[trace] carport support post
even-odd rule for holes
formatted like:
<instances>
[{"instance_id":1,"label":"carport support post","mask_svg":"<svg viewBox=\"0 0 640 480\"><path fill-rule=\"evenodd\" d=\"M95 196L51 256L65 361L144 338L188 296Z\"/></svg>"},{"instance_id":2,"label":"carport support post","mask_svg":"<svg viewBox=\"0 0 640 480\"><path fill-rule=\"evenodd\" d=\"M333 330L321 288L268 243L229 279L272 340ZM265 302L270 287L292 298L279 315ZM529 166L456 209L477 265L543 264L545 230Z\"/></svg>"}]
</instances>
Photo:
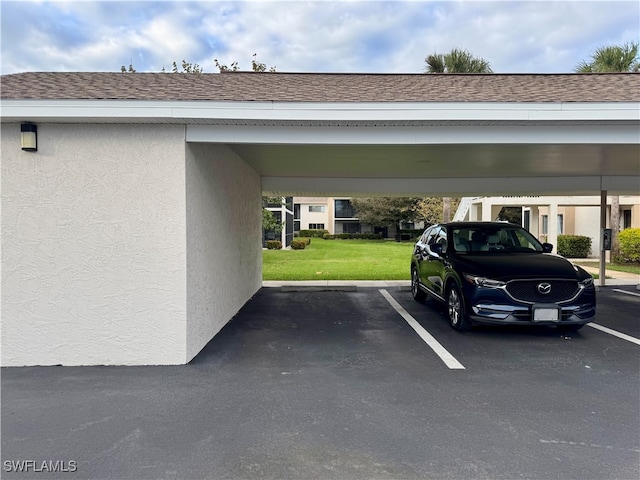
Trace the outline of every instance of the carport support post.
<instances>
[{"instance_id":1,"label":"carport support post","mask_svg":"<svg viewBox=\"0 0 640 480\"><path fill-rule=\"evenodd\" d=\"M606 258L606 254L604 238L604 234L606 227L606 219L607 197L607 191L602 189L601 194L600 217L600 248L599 271L599 282L600 286L605 286L605 281L606 267L605 262Z\"/></svg>"}]
</instances>

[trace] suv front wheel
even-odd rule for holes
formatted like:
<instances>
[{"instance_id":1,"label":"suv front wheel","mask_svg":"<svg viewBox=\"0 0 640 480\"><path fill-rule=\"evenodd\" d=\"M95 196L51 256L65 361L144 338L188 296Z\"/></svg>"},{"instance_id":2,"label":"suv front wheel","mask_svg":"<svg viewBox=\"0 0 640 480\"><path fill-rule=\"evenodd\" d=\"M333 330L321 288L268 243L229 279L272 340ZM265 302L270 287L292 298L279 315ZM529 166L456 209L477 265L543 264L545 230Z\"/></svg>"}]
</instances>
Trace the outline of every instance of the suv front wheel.
<instances>
[{"instance_id":1,"label":"suv front wheel","mask_svg":"<svg viewBox=\"0 0 640 480\"><path fill-rule=\"evenodd\" d=\"M451 284L447 292L446 301L447 313L451 327L456 330L465 330L470 326L464 311L463 300L460 290L456 284Z\"/></svg>"}]
</instances>

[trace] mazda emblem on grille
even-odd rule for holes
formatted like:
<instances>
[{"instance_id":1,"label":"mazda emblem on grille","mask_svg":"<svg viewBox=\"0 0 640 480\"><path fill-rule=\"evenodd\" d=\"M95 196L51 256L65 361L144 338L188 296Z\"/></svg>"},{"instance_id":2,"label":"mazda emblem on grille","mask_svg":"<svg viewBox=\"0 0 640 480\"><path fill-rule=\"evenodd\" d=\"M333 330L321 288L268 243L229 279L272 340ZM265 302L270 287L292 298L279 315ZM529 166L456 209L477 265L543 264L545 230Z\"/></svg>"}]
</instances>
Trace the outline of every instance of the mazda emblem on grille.
<instances>
[{"instance_id":1,"label":"mazda emblem on grille","mask_svg":"<svg viewBox=\"0 0 640 480\"><path fill-rule=\"evenodd\" d=\"M539 285L538 283L537 289L540 294L546 295L550 293L551 291L551 284L547 283L540 283Z\"/></svg>"}]
</instances>

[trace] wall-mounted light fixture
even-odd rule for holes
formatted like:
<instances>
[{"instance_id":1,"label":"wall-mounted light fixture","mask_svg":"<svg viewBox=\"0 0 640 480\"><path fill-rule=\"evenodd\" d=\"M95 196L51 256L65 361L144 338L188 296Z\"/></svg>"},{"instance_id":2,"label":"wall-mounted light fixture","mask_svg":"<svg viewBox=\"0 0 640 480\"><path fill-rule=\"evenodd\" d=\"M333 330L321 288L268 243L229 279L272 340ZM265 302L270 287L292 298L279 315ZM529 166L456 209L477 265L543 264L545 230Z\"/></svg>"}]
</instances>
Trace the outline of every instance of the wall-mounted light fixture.
<instances>
[{"instance_id":1,"label":"wall-mounted light fixture","mask_svg":"<svg viewBox=\"0 0 640 480\"><path fill-rule=\"evenodd\" d=\"M37 125L30 123L21 123L21 146L22 150L27 151L33 152L37 151Z\"/></svg>"}]
</instances>

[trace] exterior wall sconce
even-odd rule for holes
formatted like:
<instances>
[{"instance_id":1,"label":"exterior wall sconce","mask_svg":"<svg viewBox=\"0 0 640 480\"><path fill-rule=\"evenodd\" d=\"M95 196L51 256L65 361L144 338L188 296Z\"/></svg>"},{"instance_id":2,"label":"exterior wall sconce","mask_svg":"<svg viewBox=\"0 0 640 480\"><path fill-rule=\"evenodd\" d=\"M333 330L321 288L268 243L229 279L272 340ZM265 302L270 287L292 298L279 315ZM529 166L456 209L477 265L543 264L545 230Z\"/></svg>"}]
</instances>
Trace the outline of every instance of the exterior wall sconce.
<instances>
[{"instance_id":1,"label":"exterior wall sconce","mask_svg":"<svg viewBox=\"0 0 640 480\"><path fill-rule=\"evenodd\" d=\"M37 151L37 125L30 123L21 123L21 146L22 150L27 151L33 152Z\"/></svg>"}]
</instances>

